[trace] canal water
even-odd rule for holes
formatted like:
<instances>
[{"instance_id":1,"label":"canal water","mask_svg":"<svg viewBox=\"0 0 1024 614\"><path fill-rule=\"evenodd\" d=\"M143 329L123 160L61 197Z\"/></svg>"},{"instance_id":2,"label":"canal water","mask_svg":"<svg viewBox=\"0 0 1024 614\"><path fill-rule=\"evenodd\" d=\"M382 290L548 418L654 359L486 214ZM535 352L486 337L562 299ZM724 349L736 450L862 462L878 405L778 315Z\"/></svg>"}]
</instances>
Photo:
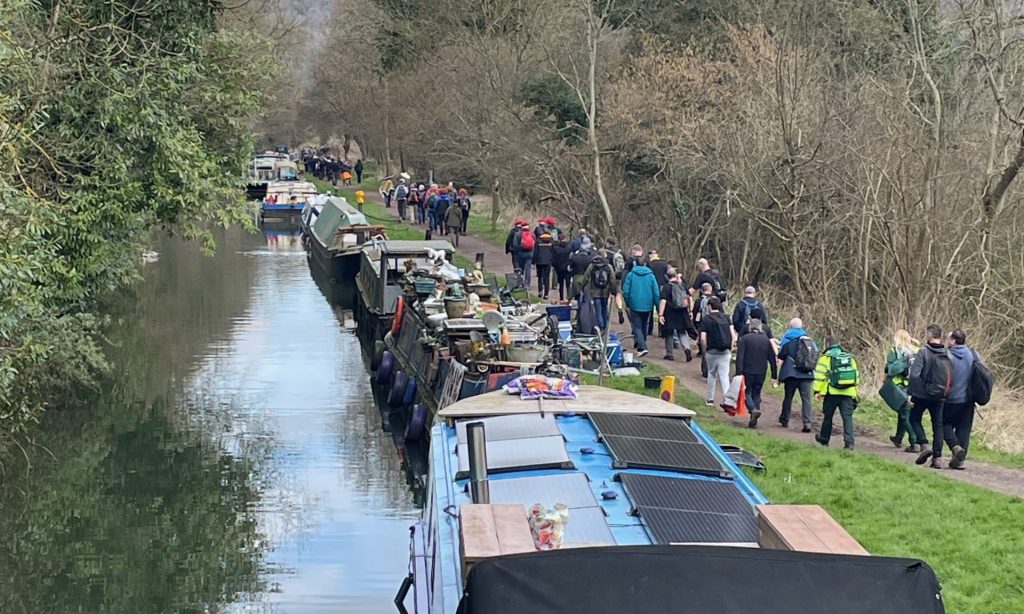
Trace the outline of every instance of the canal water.
<instances>
[{"instance_id":1,"label":"canal water","mask_svg":"<svg viewBox=\"0 0 1024 614\"><path fill-rule=\"evenodd\" d=\"M158 244L159 260L145 267L145 280L112 309L113 373L94 399L47 413L37 435L29 469L24 460L7 462L0 492L0 612L394 612L391 601L408 567L408 528L419 512L392 437L383 431L358 340L316 288L296 233L249 234L234 228L218 234L218 254L204 257L196 245L168 238Z\"/></svg>"}]
</instances>

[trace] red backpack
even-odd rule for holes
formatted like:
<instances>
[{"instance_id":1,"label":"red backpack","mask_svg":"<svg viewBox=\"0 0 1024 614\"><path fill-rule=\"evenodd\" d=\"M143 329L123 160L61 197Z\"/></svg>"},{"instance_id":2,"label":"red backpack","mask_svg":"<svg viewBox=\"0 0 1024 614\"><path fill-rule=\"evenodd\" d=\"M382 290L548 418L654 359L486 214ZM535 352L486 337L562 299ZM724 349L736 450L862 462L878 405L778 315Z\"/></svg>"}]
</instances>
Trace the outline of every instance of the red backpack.
<instances>
[{"instance_id":1,"label":"red backpack","mask_svg":"<svg viewBox=\"0 0 1024 614\"><path fill-rule=\"evenodd\" d=\"M528 228L524 228L522 231L521 242L521 248L524 250L533 250L535 246L535 237L532 231Z\"/></svg>"}]
</instances>

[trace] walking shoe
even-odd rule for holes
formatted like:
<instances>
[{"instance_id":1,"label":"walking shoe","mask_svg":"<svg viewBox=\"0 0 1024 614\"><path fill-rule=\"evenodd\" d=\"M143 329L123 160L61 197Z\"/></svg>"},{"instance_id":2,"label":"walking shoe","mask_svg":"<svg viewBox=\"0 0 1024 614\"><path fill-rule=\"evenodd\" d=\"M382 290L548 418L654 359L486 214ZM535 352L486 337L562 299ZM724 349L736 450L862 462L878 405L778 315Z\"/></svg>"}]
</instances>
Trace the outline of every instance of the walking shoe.
<instances>
[{"instance_id":1,"label":"walking shoe","mask_svg":"<svg viewBox=\"0 0 1024 614\"><path fill-rule=\"evenodd\" d=\"M827 447L829 442L821 437L820 435L815 435L814 438L816 442L823 446Z\"/></svg>"},{"instance_id":2,"label":"walking shoe","mask_svg":"<svg viewBox=\"0 0 1024 614\"><path fill-rule=\"evenodd\" d=\"M890 436L889 439L894 445L894 446L898 448L902 447L902 439L895 436Z\"/></svg>"},{"instance_id":3,"label":"walking shoe","mask_svg":"<svg viewBox=\"0 0 1024 614\"><path fill-rule=\"evenodd\" d=\"M706 405L710 407L713 407L714 405L714 401L713 399L710 399L706 400Z\"/></svg>"},{"instance_id":4,"label":"walking shoe","mask_svg":"<svg viewBox=\"0 0 1024 614\"><path fill-rule=\"evenodd\" d=\"M761 415L761 411L757 410L753 410L750 414L750 417L748 423L748 428L756 429L757 427L758 420Z\"/></svg>"},{"instance_id":5,"label":"walking shoe","mask_svg":"<svg viewBox=\"0 0 1024 614\"><path fill-rule=\"evenodd\" d=\"M925 448L920 453L915 461L915 464L920 465L924 465L933 455L933 450Z\"/></svg>"},{"instance_id":6,"label":"walking shoe","mask_svg":"<svg viewBox=\"0 0 1024 614\"><path fill-rule=\"evenodd\" d=\"M641 357L646 355L649 353L647 349L642 349L638 351L637 356Z\"/></svg>"},{"instance_id":7,"label":"walking shoe","mask_svg":"<svg viewBox=\"0 0 1024 614\"><path fill-rule=\"evenodd\" d=\"M959 458L953 457L948 464L949 469L958 470L964 470L964 460Z\"/></svg>"},{"instance_id":8,"label":"walking shoe","mask_svg":"<svg viewBox=\"0 0 1024 614\"><path fill-rule=\"evenodd\" d=\"M801 432L804 433L810 433L812 430L810 426L808 425L804 425Z\"/></svg>"},{"instance_id":9,"label":"walking shoe","mask_svg":"<svg viewBox=\"0 0 1024 614\"><path fill-rule=\"evenodd\" d=\"M686 361L687 362L691 362L693 357L690 349L686 349L684 350Z\"/></svg>"},{"instance_id":10,"label":"walking shoe","mask_svg":"<svg viewBox=\"0 0 1024 614\"><path fill-rule=\"evenodd\" d=\"M669 361L674 361L674 356L670 355L665 355L663 358L664 360Z\"/></svg>"},{"instance_id":11,"label":"walking shoe","mask_svg":"<svg viewBox=\"0 0 1024 614\"><path fill-rule=\"evenodd\" d=\"M960 445L956 445L951 448L953 459L957 459L962 462L966 458L967 454L967 450Z\"/></svg>"},{"instance_id":12,"label":"walking shoe","mask_svg":"<svg viewBox=\"0 0 1024 614\"><path fill-rule=\"evenodd\" d=\"M844 450L854 450L854 444L844 444Z\"/></svg>"},{"instance_id":13,"label":"walking shoe","mask_svg":"<svg viewBox=\"0 0 1024 614\"><path fill-rule=\"evenodd\" d=\"M779 420L778 423L780 427L784 428L788 428L788 421Z\"/></svg>"},{"instance_id":14,"label":"walking shoe","mask_svg":"<svg viewBox=\"0 0 1024 614\"><path fill-rule=\"evenodd\" d=\"M940 463L938 458L932 458L930 465L929 463L930 468L935 469L942 469L942 467Z\"/></svg>"}]
</instances>

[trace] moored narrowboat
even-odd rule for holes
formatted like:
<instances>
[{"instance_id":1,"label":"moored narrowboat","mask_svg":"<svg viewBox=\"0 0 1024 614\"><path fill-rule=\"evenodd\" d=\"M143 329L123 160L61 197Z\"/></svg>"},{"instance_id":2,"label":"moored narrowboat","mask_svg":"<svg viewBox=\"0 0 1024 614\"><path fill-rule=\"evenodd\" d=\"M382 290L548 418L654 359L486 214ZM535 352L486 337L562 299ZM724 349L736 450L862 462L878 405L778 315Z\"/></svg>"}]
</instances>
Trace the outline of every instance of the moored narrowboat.
<instances>
[{"instance_id":1,"label":"moored narrowboat","mask_svg":"<svg viewBox=\"0 0 1024 614\"><path fill-rule=\"evenodd\" d=\"M375 237L381 238L385 237L383 226L368 224L366 217L340 197L321 197L312 198L305 210L311 220L307 242L311 264L317 274L327 282L327 296L329 301L344 308L350 309L355 308L356 278L361 262L363 245ZM315 218L312 211L317 211Z\"/></svg>"}]
</instances>

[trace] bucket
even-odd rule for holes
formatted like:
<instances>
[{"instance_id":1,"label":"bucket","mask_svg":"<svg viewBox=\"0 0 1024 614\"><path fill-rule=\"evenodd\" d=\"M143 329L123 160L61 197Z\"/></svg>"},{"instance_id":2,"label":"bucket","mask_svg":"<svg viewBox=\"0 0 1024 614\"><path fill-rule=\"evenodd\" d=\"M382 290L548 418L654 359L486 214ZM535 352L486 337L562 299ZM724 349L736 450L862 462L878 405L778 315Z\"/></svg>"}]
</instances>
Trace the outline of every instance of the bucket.
<instances>
[{"instance_id":1,"label":"bucket","mask_svg":"<svg viewBox=\"0 0 1024 614\"><path fill-rule=\"evenodd\" d=\"M458 299L446 298L444 302L447 316L451 319L456 319L465 317L465 314L468 307L468 300L464 299Z\"/></svg>"},{"instance_id":2,"label":"bucket","mask_svg":"<svg viewBox=\"0 0 1024 614\"><path fill-rule=\"evenodd\" d=\"M646 389L660 389L662 381L662 377L658 376L645 376L644 379L644 385Z\"/></svg>"}]
</instances>

